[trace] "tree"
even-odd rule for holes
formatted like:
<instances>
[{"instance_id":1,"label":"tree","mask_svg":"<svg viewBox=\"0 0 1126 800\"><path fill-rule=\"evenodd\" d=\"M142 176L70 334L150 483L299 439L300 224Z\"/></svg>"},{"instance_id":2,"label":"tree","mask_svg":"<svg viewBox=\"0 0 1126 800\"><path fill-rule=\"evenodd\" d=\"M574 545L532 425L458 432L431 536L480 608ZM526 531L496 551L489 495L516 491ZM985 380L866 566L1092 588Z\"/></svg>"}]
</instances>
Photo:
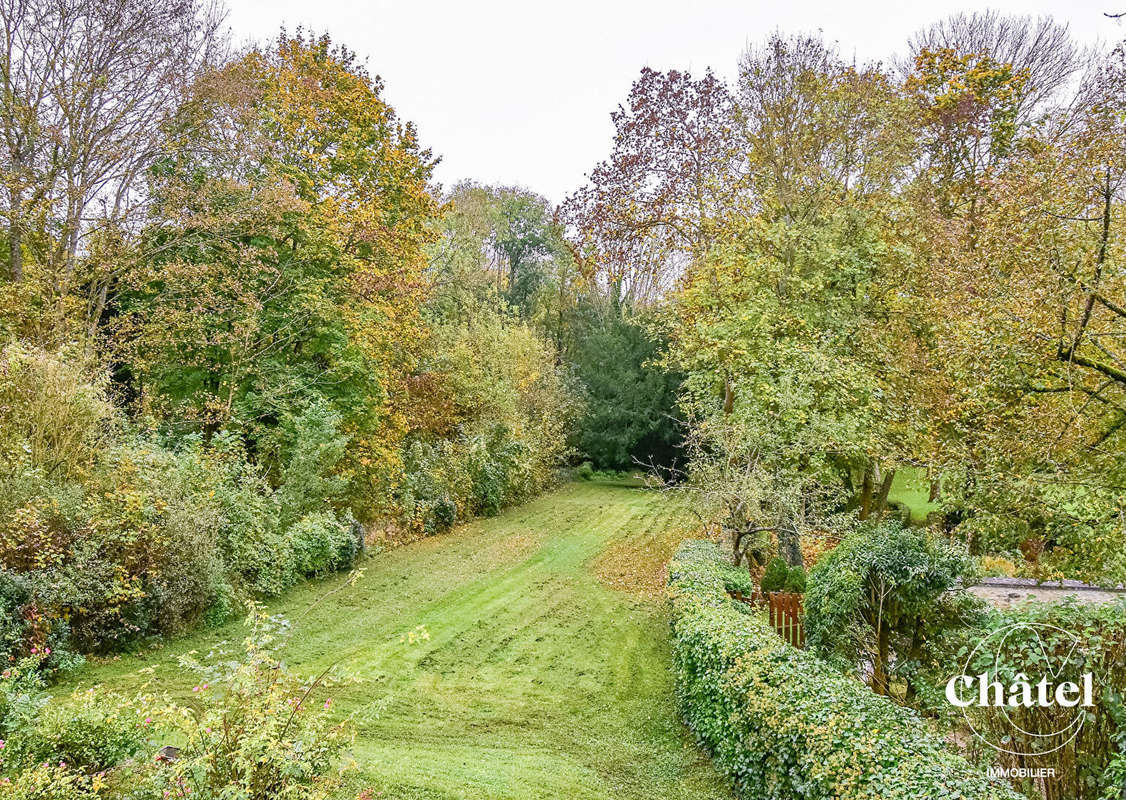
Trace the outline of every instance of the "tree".
<instances>
[{"instance_id":1,"label":"tree","mask_svg":"<svg viewBox=\"0 0 1126 800\"><path fill-rule=\"evenodd\" d=\"M1120 580L1126 571L1121 555L1121 453L1126 355L1121 352L1123 288L1115 268L1121 224L1118 215L1124 178L1122 55L1118 52L1084 90L1096 101L1063 119L1045 122L1042 135L1030 137L994 172L977 216L974 247L953 247L930 261L927 298L936 322L936 360L947 387L933 414L941 421L947 464L962 476L955 501L960 506L965 532L980 546L1015 552L1020 545L1043 570L1063 569L1097 579Z\"/></svg>"},{"instance_id":2,"label":"tree","mask_svg":"<svg viewBox=\"0 0 1126 800\"><path fill-rule=\"evenodd\" d=\"M636 307L655 301L693 261L707 253L722 229L719 219L735 211L741 152L735 130L733 101L725 85L709 71L700 80L687 73L674 70L665 73L646 68L632 87L627 102L611 115L616 130L613 154L590 173L588 184L567 198L561 209L589 277L600 284L615 303Z\"/></svg>"},{"instance_id":3,"label":"tree","mask_svg":"<svg viewBox=\"0 0 1126 800\"><path fill-rule=\"evenodd\" d=\"M358 477L353 483L374 504L396 462L398 440L406 426L405 383L424 340L419 307L424 294L424 251L438 207L426 188L434 162L410 126L402 124L381 96L381 83L367 74L348 50L298 32L204 76L167 132L167 155L153 169L154 220L145 233L144 248L154 255L132 271L115 308L123 368L118 377L142 409L210 432L226 427L241 431L266 463L286 460L275 434L280 421L297 418L315 400L322 399L338 414L351 441L344 470Z\"/></svg>"},{"instance_id":4,"label":"tree","mask_svg":"<svg viewBox=\"0 0 1126 800\"><path fill-rule=\"evenodd\" d=\"M567 353L576 375L585 387L586 411L572 431L576 447L600 469L629 469L641 466L662 469L675 469L680 461L684 424L676 407L676 393L681 377L676 372L666 371L657 363L663 343L647 326L645 318L633 318L603 307L595 301L587 300L580 304L571 326L573 343Z\"/></svg>"},{"instance_id":5,"label":"tree","mask_svg":"<svg viewBox=\"0 0 1126 800\"><path fill-rule=\"evenodd\" d=\"M570 254L547 201L534 193L514 187L489 187L467 181L458 184L446 197L447 210L440 223L437 239L430 249L430 271L436 295L429 302L429 307L448 319L463 317L477 306L495 306L497 301L503 301L527 319L537 318L548 326L552 315L549 307L560 301L551 290L553 286L565 287L572 271Z\"/></svg>"},{"instance_id":6,"label":"tree","mask_svg":"<svg viewBox=\"0 0 1126 800\"><path fill-rule=\"evenodd\" d=\"M908 42L911 58L904 71L907 75L916 67L920 53L950 51L957 57L984 57L998 65L1008 65L1013 74L1027 76L1015 98L1014 121L1019 125L1029 124L1050 107L1058 104L1069 83L1082 68L1090 54L1079 50L1065 25L1045 16L1034 19L1028 16L1005 16L994 10L954 14L917 32Z\"/></svg>"},{"instance_id":7,"label":"tree","mask_svg":"<svg viewBox=\"0 0 1126 800\"><path fill-rule=\"evenodd\" d=\"M843 540L810 571L805 602L805 625L809 649L852 670L862 670L866 662L871 664L870 685L877 694L888 695L893 671L908 681L910 699L910 669L918 663L924 643L954 600L947 594L968 571L970 561L962 549L924 532L905 529L894 522L878 526L868 525Z\"/></svg>"},{"instance_id":8,"label":"tree","mask_svg":"<svg viewBox=\"0 0 1126 800\"><path fill-rule=\"evenodd\" d=\"M895 191L908 175L913 156L913 109L878 67L854 68L814 38L774 39L743 57L737 111L748 146L746 187L755 213L730 223L723 240L684 277L664 317L669 346L665 363L686 374L680 403L692 429L688 438L694 481L720 501L712 504L736 542L758 531L773 531L793 561L800 536L814 535L842 515L870 511L871 481L866 480L881 462L893 465L913 452L917 421L907 412L910 383L903 342L912 339L909 309L902 303L901 280L911 272L910 225L890 223L907 211Z\"/></svg>"},{"instance_id":9,"label":"tree","mask_svg":"<svg viewBox=\"0 0 1126 800\"><path fill-rule=\"evenodd\" d=\"M749 159L749 183L754 214L768 221L792 224L815 221L845 203L877 202L893 193L907 177L916 149L912 135L917 123L914 112L889 75L877 64L859 66L844 62L834 50L817 37L772 35L763 46L748 48L740 62L737 111Z\"/></svg>"},{"instance_id":10,"label":"tree","mask_svg":"<svg viewBox=\"0 0 1126 800\"><path fill-rule=\"evenodd\" d=\"M35 335L51 344L68 339L72 315L93 331L101 316L121 259L103 258L99 250L115 246L120 237L139 221L144 204L143 177L157 155L160 122L176 107L196 74L221 55L220 12L201 0L108 0L4 0L0 5L3 29L0 45L0 143L4 185L0 205L6 224L8 273L15 284L25 280L29 258L48 317Z\"/></svg>"}]
</instances>

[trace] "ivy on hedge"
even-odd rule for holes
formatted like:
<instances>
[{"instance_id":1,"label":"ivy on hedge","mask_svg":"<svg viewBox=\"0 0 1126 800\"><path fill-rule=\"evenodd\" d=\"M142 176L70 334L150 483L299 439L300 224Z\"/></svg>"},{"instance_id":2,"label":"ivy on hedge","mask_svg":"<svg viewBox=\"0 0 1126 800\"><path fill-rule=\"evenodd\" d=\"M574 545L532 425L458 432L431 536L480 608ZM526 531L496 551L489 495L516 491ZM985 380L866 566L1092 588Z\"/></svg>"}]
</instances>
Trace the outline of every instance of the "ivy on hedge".
<instances>
[{"instance_id":1,"label":"ivy on hedge","mask_svg":"<svg viewBox=\"0 0 1126 800\"><path fill-rule=\"evenodd\" d=\"M743 798L754 800L1021 800L1008 786L988 780L982 771L948 750L914 713L878 696L809 653L791 647L776 635L764 618L729 598L728 590L748 591L749 577L726 561L712 542L694 541L684 543L669 566L669 580L678 697L686 722L723 771L733 779Z\"/></svg>"}]
</instances>

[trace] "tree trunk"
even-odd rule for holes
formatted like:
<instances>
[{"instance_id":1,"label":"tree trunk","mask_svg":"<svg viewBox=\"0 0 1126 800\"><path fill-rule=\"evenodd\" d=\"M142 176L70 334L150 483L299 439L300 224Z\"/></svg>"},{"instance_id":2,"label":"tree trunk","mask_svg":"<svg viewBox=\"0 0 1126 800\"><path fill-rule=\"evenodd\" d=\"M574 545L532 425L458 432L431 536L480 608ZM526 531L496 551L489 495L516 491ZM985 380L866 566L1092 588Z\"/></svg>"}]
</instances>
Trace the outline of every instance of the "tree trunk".
<instances>
[{"instance_id":1,"label":"tree trunk","mask_svg":"<svg viewBox=\"0 0 1126 800\"><path fill-rule=\"evenodd\" d=\"M884 475L880 488L875 510L875 516L878 521L883 516L886 511L888 498L896 470L892 469L887 471Z\"/></svg>"},{"instance_id":2,"label":"tree trunk","mask_svg":"<svg viewBox=\"0 0 1126 800\"><path fill-rule=\"evenodd\" d=\"M887 669L889 653L889 639L890 635L888 627L881 620L877 636L877 651L873 668L871 687L876 694L886 696L888 692L888 673Z\"/></svg>"},{"instance_id":3,"label":"tree trunk","mask_svg":"<svg viewBox=\"0 0 1126 800\"><path fill-rule=\"evenodd\" d=\"M21 239L18 224L14 222L9 227L9 252L10 274L12 282L17 283L21 282L23 276L22 269L22 256ZM15 209L12 214L15 215Z\"/></svg>"},{"instance_id":4,"label":"tree trunk","mask_svg":"<svg viewBox=\"0 0 1126 800\"><path fill-rule=\"evenodd\" d=\"M725 414L731 414L733 411L734 393L732 384L729 378L725 379L724 388L724 398L723 409Z\"/></svg>"},{"instance_id":5,"label":"tree trunk","mask_svg":"<svg viewBox=\"0 0 1126 800\"><path fill-rule=\"evenodd\" d=\"M803 557L800 545L800 538L797 531L781 528L778 531L778 552L780 557L791 567L803 567Z\"/></svg>"},{"instance_id":6,"label":"tree trunk","mask_svg":"<svg viewBox=\"0 0 1126 800\"><path fill-rule=\"evenodd\" d=\"M872 470L870 467L865 469L861 490L861 501L859 515L859 519L863 521L867 519L871 512L873 489L873 479Z\"/></svg>"},{"instance_id":7,"label":"tree trunk","mask_svg":"<svg viewBox=\"0 0 1126 800\"><path fill-rule=\"evenodd\" d=\"M10 274L12 282L19 283L23 278L22 261L22 242L20 217L22 208L22 199L18 190L12 186L9 191L9 254ZM17 178L13 172L13 181Z\"/></svg>"}]
</instances>

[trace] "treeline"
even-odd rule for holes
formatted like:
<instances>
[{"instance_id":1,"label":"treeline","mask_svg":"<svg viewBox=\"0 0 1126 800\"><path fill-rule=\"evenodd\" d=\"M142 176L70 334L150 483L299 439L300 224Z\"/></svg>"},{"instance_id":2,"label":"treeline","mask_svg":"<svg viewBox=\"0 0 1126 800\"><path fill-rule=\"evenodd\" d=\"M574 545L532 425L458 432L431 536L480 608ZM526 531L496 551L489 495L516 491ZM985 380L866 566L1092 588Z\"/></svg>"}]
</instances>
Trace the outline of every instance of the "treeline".
<instances>
[{"instance_id":1,"label":"treeline","mask_svg":"<svg viewBox=\"0 0 1126 800\"><path fill-rule=\"evenodd\" d=\"M490 514L545 489L584 447L604 467L630 466L637 445L667 422L668 391L633 430L614 413L583 417L615 431L612 444L572 433L581 413L618 402L603 355L614 348L644 386L665 380L648 362L655 346L629 316L589 290L547 202L526 190L462 184L443 194L431 181L436 158L384 100L382 85L345 47L301 31L243 51L230 48L218 9L197 1L2 0L0 251L0 658L50 654L46 666L64 665L76 653L120 647L143 636L225 618L248 597L273 597L304 577L348 567L368 539L437 532L473 515ZM588 331L600 337L598 350L588 350ZM587 392L581 379L603 382Z\"/></svg>"},{"instance_id":2,"label":"treeline","mask_svg":"<svg viewBox=\"0 0 1126 800\"><path fill-rule=\"evenodd\" d=\"M815 36L775 36L746 52L730 87L714 76L645 69L615 116L614 150L561 209L588 271L614 296L656 307L667 343L662 363L684 375L680 406L689 423L690 472L713 519L732 539L736 554L762 562L778 544L791 563L801 562L801 549L892 513L891 489L898 469L927 476L945 528L1006 567L1037 574L1120 581L1126 578L1123 516L1126 461L1126 288L1121 267L1123 179L1126 175L1124 50L1082 50L1059 22L986 13L954 16L915 35L901 63L855 63Z\"/></svg>"}]
</instances>

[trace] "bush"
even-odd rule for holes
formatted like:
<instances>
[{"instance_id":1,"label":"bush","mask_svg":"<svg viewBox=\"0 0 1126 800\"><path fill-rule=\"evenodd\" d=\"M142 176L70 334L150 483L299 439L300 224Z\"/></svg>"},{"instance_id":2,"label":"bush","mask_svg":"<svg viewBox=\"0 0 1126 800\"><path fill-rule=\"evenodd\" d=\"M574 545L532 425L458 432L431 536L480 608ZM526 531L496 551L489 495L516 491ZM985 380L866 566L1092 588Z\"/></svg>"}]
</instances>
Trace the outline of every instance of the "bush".
<instances>
[{"instance_id":1,"label":"bush","mask_svg":"<svg viewBox=\"0 0 1126 800\"><path fill-rule=\"evenodd\" d=\"M760 582L761 591L765 593L780 592L802 593L806 591L807 580L805 570L800 566L790 567L783 558L776 557L767 564Z\"/></svg>"},{"instance_id":2,"label":"bush","mask_svg":"<svg viewBox=\"0 0 1126 800\"><path fill-rule=\"evenodd\" d=\"M244 658L203 665L187 655L181 665L200 674L191 708L146 693L129 702L96 688L72 696L67 703L48 702L33 664L15 674L10 670L0 682L0 739L8 737L0 751L0 795L7 800L69 800L99 797L135 800L166 800L171 797L238 798L245 800L326 800L337 795L342 783L338 760L350 742L350 722L336 719L330 700L317 696L326 688L326 674L307 680L289 672L277 655L290 625L282 618L268 616L252 603ZM176 759L164 763L138 755L153 752L160 741L174 741L179 749ZM21 713L4 717L5 699L17 698Z\"/></svg>"},{"instance_id":3,"label":"bush","mask_svg":"<svg viewBox=\"0 0 1126 800\"><path fill-rule=\"evenodd\" d=\"M787 575L783 590L787 592L802 594L806 593L807 585L807 576L804 568L797 566L790 569Z\"/></svg>"},{"instance_id":4,"label":"bush","mask_svg":"<svg viewBox=\"0 0 1126 800\"><path fill-rule=\"evenodd\" d=\"M110 693L90 689L71 696L65 705L56 702L46 703L30 723L9 732L3 754L4 770L17 771L47 762L58 764L87 775L103 772L142 751L146 744L147 733L142 712L132 703Z\"/></svg>"},{"instance_id":5,"label":"bush","mask_svg":"<svg viewBox=\"0 0 1126 800\"><path fill-rule=\"evenodd\" d=\"M3 797L7 800L79 800L99 798L98 788L95 784L96 779L81 773L64 764L44 762L10 777L0 777L0 788L4 789Z\"/></svg>"},{"instance_id":6,"label":"bush","mask_svg":"<svg viewBox=\"0 0 1126 800\"><path fill-rule=\"evenodd\" d=\"M132 781L138 787L128 797L146 800L185 796L184 786L193 790L189 797L288 800L325 800L336 796L341 784L338 760L352 740L349 720L335 720L330 698L323 699L326 675L308 680L289 672L277 654L289 627L285 619L267 616L258 606L252 605L248 622L252 628L243 659L232 664L207 665L185 656L182 666L199 674L196 707L190 710L174 705L152 711L154 719L173 728L181 748L176 760L168 764L152 764Z\"/></svg>"},{"instance_id":7,"label":"bush","mask_svg":"<svg viewBox=\"0 0 1126 800\"><path fill-rule=\"evenodd\" d=\"M45 351L18 344L10 344L0 349L0 453L6 460L18 453L26 453L33 467L64 477L80 475L91 465L110 428L114 412L102 385L94 383L81 368Z\"/></svg>"},{"instance_id":8,"label":"bush","mask_svg":"<svg viewBox=\"0 0 1126 800\"><path fill-rule=\"evenodd\" d=\"M949 797L964 800L1017 800L1018 796L1005 786L987 780L982 772L946 749L914 713L876 695L811 654L786 645L763 618L728 598L725 586L743 581L743 571L731 566L711 542L689 542L682 546L668 569L678 699L687 724L748 800L911 800Z\"/></svg>"},{"instance_id":9,"label":"bush","mask_svg":"<svg viewBox=\"0 0 1126 800\"><path fill-rule=\"evenodd\" d=\"M87 469L81 481L51 482L25 460L0 465L0 656L23 656L34 647L52 649L51 668L59 667L71 652L115 650L149 634L174 632L203 619L217 625L245 595L276 596L304 577L351 565L362 547L362 531L350 515L340 516L316 492L343 485L330 474L343 440L334 435L333 418L313 415L296 427L309 434L293 449L286 473L288 482L275 492L260 468L250 463L238 437L219 431L206 446L197 434L170 440L147 434L120 435ZM283 516L296 514L293 524L282 527Z\"/></svg>"},{"instance_id":10,"label":"bush","mask_svg":"<svg viewBox=\"0 0 1126 800\"><path fill-rule=\"evenodd\" d=\"M559 466L567 461L566 431L578 408L572 383L557 364L555 351L531 328L498 312L481 310L470 324L446 323L435 326L424 359L422 374L411 384L419 405L434 404L443 407L439 420L431 413L410 435L402 448L403 475L394 497L403 522L413 530L425 533L441 532L460 519L482 514L490 515L532 496L557 481Z\"/></svg>"},{"instance_id":11,"label":"bush","mask_svg":"<svg viewBox=\"0 0 1126 800\"><path fill-rule=\"evenodd\" d=\"M137 439L119 444L100 461L89 487L90 519L81 536L84 546L97 544L96 556L111 563L115 577L96 601L82 606L90 611L75 616L75 633L90 647L97 647L99 643L154 632L174 632L194 623L213 602L225 569L217 534L221 515L210 489L213 485L201 452L194 447L173 451L147 440Z\"/></svg>"},{"instance_id":12,"label":"bush","mask_svg":"<svg viewBox=\"0 0 1126 800\"><path fill-rule=\"evenodd\" d=\"M300 577L324 574L351 565L357 552L350 523L341 521L331 512L319 512L305 515L286 532L286 543L292 554L292 562L296 575Z\"/></svg>"},{"instance_id":13,"label":"bush","mask_svg":"<svg viewBox=\"0 0 1126 800\"><path fill-rule=\"evenodd\" d=\"M314 402L301 414L284 426L292 444L286 448L287 457L281 476L281 484L278 492L280 520L283 527L290 525L306 513L323 511L343 502L348 490L347 482L337 474L337 469L345 454L349 438L339 434L341 417L322 402Z\"/></svg>"},{"instance_id":14,"label":"bush","mask_svg":"<svg viewBox=\"0 0 1126 800\"><path fill-rule=\"evenodd\" d=\"M1082 603L1072 598L1053 603L1025 602L1004 610L992 609L952 641L941 662L947 669L932 671L935 694L941 694L951 666L974 676L984 672L1007 687L1019 680L1035 684L1040 676L1050 675L1054 684L1067 680L1079 682L1081 673L1093 673L1095 708L1084 709L1085 723L1075 730L1073 710L1056 705L1027 707L1019 706L989 707L972 706L965 710L975 731L1013 751L1031 753L1053 750L1050 759L1057 772L1052 784L1061 796L1081 800L1110 796L1121 797L1123 787L1114 758L1126 733L1126 716L1120 704L1126 695L1126 598L1108 603ZM1014 767L1036 766L1041 762L1034 756L1023 759L1002 755L1002 764ZM990 647L978 647L987 640Z\"/></svg>"},{"instance_id":15,"label":"bush","mask_svg":"<svg viewBox=\"0 0 1126 800\"><path fill-rule=\"evenodd\" d=\"M810 587L805 600L805 625L810 649L843 669L859 672L871 665L870 685L878 693L888 695L894 671L907 681L907 696L912 699L917 689L909 675L922 657L926 641L956 617L949 611L956 598L947 593L961 580L965 579L972 563L965 550L932 533L904 527L897 521L865 526L846 537L814 567L809 576Z\"/></svg>"},{"instance_id":16,"label":"bush","mask_svg":"<svg viewBox=\"0 0 1126 800\"><path fill-rule=\"evenodd\" d=\"M577 469L576 473L578 478L585 481L589 481L593 479L594 475L594 468L591 461L584 461Z\"/></svg>"},{"instance_id":17,"label":"bush","mask_svg":"<svg viewBox=\"0 0 1126 800\"><path fill-rule=\"evenodd\" d=\"M762 592L767 593L778 592L783 591L789 575L789 566L781 557L776 557L767 564L760 582Z\"/></svg>"},{"instance_id":18,"label":"bush","mask_svg":"<svg viewBox=\"0 0 1126 800\"><path fill-rule=\"evenodd\" d=\"M215 488L215 499L219 512L218 537L228 575L232 579L240 579L253 595L276 596L291 585L292 569L280 528L278 502L265 477L246 461L239 444L235 440L223 438L212 458L213 469L223 476Z\"/></svg>"}]
</instances>

